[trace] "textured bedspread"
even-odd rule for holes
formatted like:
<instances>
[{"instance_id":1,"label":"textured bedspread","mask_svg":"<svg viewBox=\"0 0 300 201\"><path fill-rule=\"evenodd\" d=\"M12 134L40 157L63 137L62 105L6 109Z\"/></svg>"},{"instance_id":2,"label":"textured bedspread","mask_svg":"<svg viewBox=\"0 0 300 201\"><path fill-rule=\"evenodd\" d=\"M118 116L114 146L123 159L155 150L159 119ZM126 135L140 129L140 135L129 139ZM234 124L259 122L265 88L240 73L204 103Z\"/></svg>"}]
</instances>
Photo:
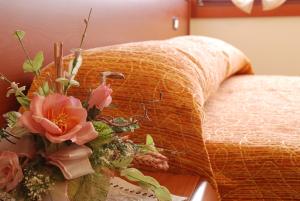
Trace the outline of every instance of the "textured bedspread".
<instances>
[{"instance_id":1,"label":"textured bedspread","mask_svg":"<svg viewBox=\"0 0 300 201\"><path fill-rule=\"evenodd\" d=\"M100 73L104 71L113 71L124 72L126 80L110 80L113 90L113 103L117 105L117 109L104 110L105 114L116 116L129 116L143 114L142 103L146 106L151 121L143 121L141 129L132 136L133 140L142 141L148 133L154 137L157 145L163 148L170 161L170 171L198 174L204 179L208 180L220 193L222 198L230 200L252 200L261 199L277 200L300 199L300 157L299 153L300 136L299 132L300 118L300 78L286 77L269 77L238 75L236 74L252 73L251 66L247 58L241 51L222 41L205 37L194 37L186 36L163 41L151 41L127 44L98 48L85 51L83 55L83 63L76 78L81 84L80 88L75 88L69 92L85 101L89 89L97 87L100 82ZM28 94L31 95L36 85L47 79L48 74L55 74L53 63L44 69L39 77L35 80ZM71 57L69 56L64 59L66 68ZM164 95L161 101L153 101L159 98L160 92Z\"/></svg>"},{"instance_id":2,"label":"textured bedspread","mask_svg":"<svg viewBox=\"0 0 300 201\"><path fill-rule=\"evenodd\" d=\"M218 91L210 98L205 107L205 116L203 137L208 151L218 188L223 200L300 200L300 82L300 77L260 76L234 76L223 83Z\"/></svg>"},{"instance_id":3,"label":"textured bedspread","mask_svg":"<svg viewBox=\"0 0 300 201\"><path fill-rule=\"evenodd\" d=\"M80 87L71 89L70 93L83 100L87 98L89 89L98 87L102 71L115 71L125 73L126 80L109 80L113 90L113 103L118 107L114 109L105 109L104 114L114 116L122 116L143 115L142 102L146 107L151 121L144 120L140 129L131 136L134 140L144 142L146 134L151 134L154 138L157 146L164 148L165 152L169 159L170 171L176 172L187 172L191 174L199 174L204 179L209 181L216 188L215 181L202 136L203 107L205 102L211 94L217 90L221 82L232 75L238 73L251 73L251 67L247 58L242 52L230 45L220 40L204 37L180 37L162 41L150 41L118 45L87 50L83 55L83 63L76 78L81 83ZM48 78L48 74L55 74L54 64L48 64L37 79L35 79L29 92L30 97L37 85ZM71 57L66 57L64 60L66 68ZM164 98L159 102L155 101L160 97L161 92Z\"/></svg>"}]
</instances>

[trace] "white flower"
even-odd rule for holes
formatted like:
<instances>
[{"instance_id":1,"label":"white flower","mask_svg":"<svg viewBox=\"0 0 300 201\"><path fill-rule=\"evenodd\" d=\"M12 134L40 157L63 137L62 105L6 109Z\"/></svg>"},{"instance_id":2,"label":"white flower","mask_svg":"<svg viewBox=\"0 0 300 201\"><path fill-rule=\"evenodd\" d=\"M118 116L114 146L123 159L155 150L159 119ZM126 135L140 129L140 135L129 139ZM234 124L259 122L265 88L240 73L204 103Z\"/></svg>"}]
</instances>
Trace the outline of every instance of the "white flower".
<instances>
[{"instance_id":1,"label":"white flower","mask_svg":"<svg viewBox=\"0 0 300 201\"><path fill-rule=\"evenodd\" d=\"M69 64L68 70L68 74L75 76L77 74L79 69L82 64L82 57L81 55L82 49L78 48L74 49L72 51L74 54L75 58L70 61Z\"/></svg>"},{"instance_id":2,"label":"white flower","mask_svg":"<svg viewBox=\"0 0 300 201\"><path fill-rule=\"evenodd\" d=\"M15 94L15 96L20 96L24 93L23 92L26 88L25 86L19 87L18 88L19 83L11 82L10 88L9 86L6 96L7 97L8 97L12 94Z\"/></svg>"}]
</instances>

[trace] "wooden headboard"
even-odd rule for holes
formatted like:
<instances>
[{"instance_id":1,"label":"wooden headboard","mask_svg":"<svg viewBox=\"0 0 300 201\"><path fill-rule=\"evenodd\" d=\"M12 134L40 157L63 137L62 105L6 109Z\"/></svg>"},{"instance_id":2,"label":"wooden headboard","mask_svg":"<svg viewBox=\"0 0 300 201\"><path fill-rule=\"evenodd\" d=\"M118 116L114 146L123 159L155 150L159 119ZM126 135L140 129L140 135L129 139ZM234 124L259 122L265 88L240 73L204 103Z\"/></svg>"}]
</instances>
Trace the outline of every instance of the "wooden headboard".
<instances>
[{"instance_id":1,"label":"wooden headboard","mask_svg":"<svg viewBox=\"0 0 300 201\"><path fill-rule=\"evenodd\" d=\"M36 52L42 50L45 56L45 65L53 60L53 43L59 41L64 42L64 50L65 54L69 54L70 49L79 46L81 34L84 28L83 20L88 14L90 8L93 8L93 12L84 46L85 49L90 48L134 41L164 39L189 33L190 4L188 0L72 0L50 0L46 1L38 0L11 0L0 2L0 57L1 61L0 72L6 75L9 79L14 80L22 84L31 85L32 76L22 74L22 67L25 57L18 43L12 34L17 28L26 31L26 36L24 42L26 47L29 51L32 58ZM5 93L8 85L0 81L0 88L1 92L0 97L0 115L18 107L12 99L5 98ZM176 31L173 26L173 19L179 19L179 27ZM4 122L1 118L0 122Z\"/></svg>"}]
</instances>

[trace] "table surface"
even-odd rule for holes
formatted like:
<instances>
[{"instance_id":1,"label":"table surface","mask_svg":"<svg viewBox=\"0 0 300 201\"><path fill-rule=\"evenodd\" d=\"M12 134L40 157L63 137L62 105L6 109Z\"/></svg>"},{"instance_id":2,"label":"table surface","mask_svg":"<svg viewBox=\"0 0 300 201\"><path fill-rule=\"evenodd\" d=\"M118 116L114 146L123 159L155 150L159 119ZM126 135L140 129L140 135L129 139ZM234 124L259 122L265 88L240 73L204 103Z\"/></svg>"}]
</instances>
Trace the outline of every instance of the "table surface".
<instances>
[{"instance_id":1,"label":"table surface","mask_svg":"<svg viewBox=\"0 0 300 201\"><path fill-rule=\"evenodd\" d=\"M143 171L144 175L148 175L153 177L160 182L160 184L168 188L172 194L189 198L190 201L218 201L219 199L215 191L209 183L203 180L200 176L194 175L190 175L184 174L186 175L163 172L155 172Z\"/></svg>"},{"instance_id":2,"label":"table surface","mask_svg":"<svg viewBox=\"0 0 300 201\"><path fill-rule=\"evenodd\" d=\"M191 175L187 175L175 174L164 172L155 172L143 171L144 174L150 176L154 177L157 181L158 180L161 185L167 187L172 194L180 196L189 197L195 192L199 185L201 181L200 177L199 176Z\"/></svg>"}]
</instances>

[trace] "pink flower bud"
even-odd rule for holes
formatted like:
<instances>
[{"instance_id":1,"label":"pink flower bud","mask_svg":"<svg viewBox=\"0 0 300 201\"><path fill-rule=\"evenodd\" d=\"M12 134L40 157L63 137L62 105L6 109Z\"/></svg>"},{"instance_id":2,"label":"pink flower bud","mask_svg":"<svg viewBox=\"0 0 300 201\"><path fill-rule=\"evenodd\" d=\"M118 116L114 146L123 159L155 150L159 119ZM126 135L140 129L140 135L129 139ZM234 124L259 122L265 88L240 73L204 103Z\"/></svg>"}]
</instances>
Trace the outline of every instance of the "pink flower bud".
<instances>
[{"instance_id":1,"label":"pink flower bud","mask_svg":"<svg viewBox=\"0 0 300 201\"><path fill-rule=\"evenodd\" d=\"M91 108L94 106L96 106L99 110L103 110L103 108L108 106L111 104L112 100L111 93L112 93L112 89L108 86L104 84L99 85L97 88L92 91L90 99L88 103L89 104L89 108Z\"/></svg>"}]
</instances>

